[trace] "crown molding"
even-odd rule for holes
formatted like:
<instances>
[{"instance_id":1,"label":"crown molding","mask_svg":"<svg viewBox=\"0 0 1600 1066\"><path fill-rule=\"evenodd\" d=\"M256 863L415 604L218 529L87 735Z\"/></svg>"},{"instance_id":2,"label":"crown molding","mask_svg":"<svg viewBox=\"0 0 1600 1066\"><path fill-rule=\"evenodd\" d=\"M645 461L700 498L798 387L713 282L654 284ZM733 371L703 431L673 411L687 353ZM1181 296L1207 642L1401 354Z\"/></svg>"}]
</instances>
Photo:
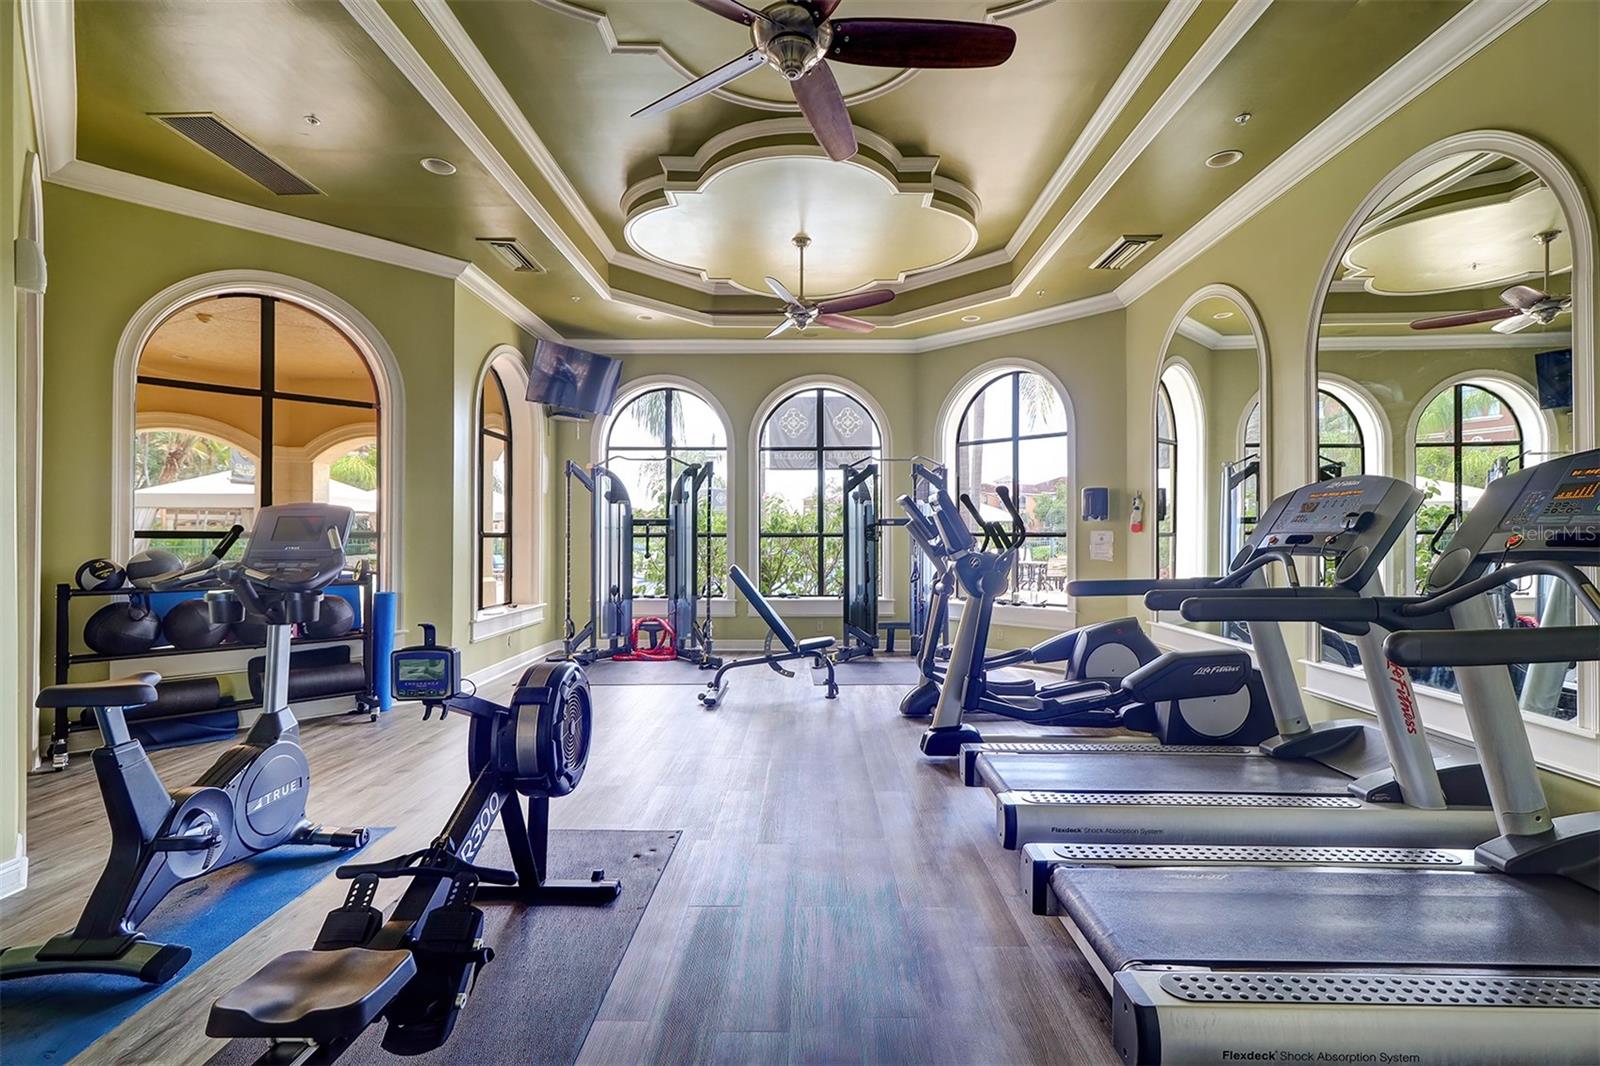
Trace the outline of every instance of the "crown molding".
<instances>
[{"instance_id":1,"label":"crown molding","mask_svg":"<svg viewBox=\"0 0 1600 1066\"><path fill-rule=\"evenodd\" d=\"M1292 147L1270 163L1226 200L1171 242L1117 288L1122 301L1130 304L1222 239L1343 150L1541 6L1546 0L1473 0L1470 4L1360 91Z\"/></svg>"},{"instance_id":2,"label":"crown molding","mask_svg":"<svg viewBox=\"0 0 1600 1066\"><path fill-rule=\"evenodd\" d=\"M1176 333L1212 351L1229 350L1255 350L1258 346L1255 337L1251 335L1226 335L1203 323L1186 316L1179 320L1175 329Z\"/></svg>"},{"instance_id":3,"label":"crown molding","mask_svg":"<svg viewBox=\"0 0 1600 1066\"><path fill-rule=\"evenodd\" d=\"M479 267L468 263L457 279L462 286L526 332L540 339L563 342L564 338L539 316L524 305Z\"/></svg>"},{"instance_id":4,"label":"crown molding","mask_svg":"<svg viewBox=\"0 0 1600 1066\"><path fill-rule=\"evenodd\" d=\"M247 204L76 159L54 173L48 181L69 188L384 263L442 277L457 278L469 265L466 261L416 247Z\"/></svg>"},{"instance_id":5,"label":"crown molding","mask_svg":"<svg viewBox=\"0 0 1600 1066\"><path fill-rule=\"evenodd\" d=\"M1317 347L1319 351L1421 351L1521 349L1526 350L1548 350L1572 347L1572 333L1568 331L1557 332L1502 334L1413 334L1386 336L1318 336Z\"/></svg>"},{"instance_id":6,"label":"crown molding","mask_svg":"<svg viewBox=\"0 0 1600 1066\"><path fill-rule=\"evenodd\" d=\"M24 57L30 91L34 125L45 179L75 160L77 113L75 30L75 5L54 0L22 0L20 15Z\"/></svg>"}]
</instances>

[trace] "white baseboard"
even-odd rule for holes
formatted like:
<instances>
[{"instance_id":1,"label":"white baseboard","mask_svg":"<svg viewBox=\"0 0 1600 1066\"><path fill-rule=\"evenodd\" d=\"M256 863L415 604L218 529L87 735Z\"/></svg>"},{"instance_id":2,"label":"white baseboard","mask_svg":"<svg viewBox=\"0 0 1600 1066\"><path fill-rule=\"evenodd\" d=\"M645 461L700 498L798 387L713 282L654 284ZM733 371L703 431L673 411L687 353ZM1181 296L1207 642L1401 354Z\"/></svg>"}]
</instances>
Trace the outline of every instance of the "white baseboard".
<instances>
[{"instance_id":1,"label":"white baseboard","mask_svg":"<svg viewBox=\"0 0 1600 1066\"><path fill-rule=\"evenodd\" d=\"M27 886L28 859L26 853L26 837L19 833L16 840L16 854L11 858L0 862L0 898L6 898L23 890Z\"/></svg>"},{"instance_id":2,"label":"white baseboard","mask_svg":"<svg viewBox=\"0 0 1600 1066\"><path fill-rule=\"evenodd\" d=\"M562 649L562 641L552 640L543 643L470 673L467 678L477 688L493 683L534 663L545 659Z\"/></svg>"}]
</instances>

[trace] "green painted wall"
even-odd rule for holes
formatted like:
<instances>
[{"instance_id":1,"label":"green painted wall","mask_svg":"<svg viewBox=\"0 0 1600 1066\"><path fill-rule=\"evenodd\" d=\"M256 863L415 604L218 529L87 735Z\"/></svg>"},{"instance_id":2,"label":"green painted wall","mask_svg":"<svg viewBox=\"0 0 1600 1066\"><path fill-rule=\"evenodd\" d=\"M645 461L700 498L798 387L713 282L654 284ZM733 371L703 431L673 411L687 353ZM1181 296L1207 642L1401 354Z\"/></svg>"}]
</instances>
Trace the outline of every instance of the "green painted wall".
<instances>
[{"instance_id":1,"label":"green painted wall","mask_svg":"<svg viewBox=\"0 0 1600 1066\"><path fill-rule=\"evenodd\" d=\"M0 303L0 411L6 412L4 438L9 456L22 454L22 431L27 422L20 385L18 300L15 295L13 243L19 231L23 196L23 170L28 152L34 147L30 94L22 51L19 5L9 5L0 19L0 84L6 87L5 101L0 104L0 204L4 218L0 225ZM5 722L0 727L0 766L7 768L0 780L0 863L16 858L25 815L25 777L20 771L26 765L31 744L31 684L22 654L27 598L34 594L11 580L0 597L0 706ZM21 566L19 535L30 519L28 501L22 499L16 462L0 463L0 570L15 576Z\"/></svg>"},{"instance_id":2,"label":"green painted wall","mask_svg":"<svg viewBox=\"0 0 1600 1066\"><path fill-rule=\"evenodd\" d=\"M1538 139L1564 157L1593 198L1600 185L1600 130L1592 103L1600 98L1600 67L1594 63L1595 42L1600 39L1600 5L1584 3L1547 4L1479 53L1133 304L1127 311L1127 417L1131 423L1147 417L1164 335L1191 293L1210 283L1229 283L1242 291L1262 314L1272 371L1270 427L1274 484L1281 490L1306 481L1309 465L1302 440L1308 423L1307 386L1314 372L1308 350L1309 326L1321 303L1318 281L1341 230L1369 190L1409 156L1449 134L1477 129L1509 129ZM1129 485L1149 487L1152 447L1148 434L1128 437L1124 478ZM1552 801L1570 810L1600 804L1600 791L1550 775ZM1542 93L1564 105L1531 111L1521 104L1529 70L1540 72ZM1600 297L1600 279L1590 278L1589 307ZM1322 706L1323 713L1340 713L1336 707Z\"/></svg>"}]
</instances>

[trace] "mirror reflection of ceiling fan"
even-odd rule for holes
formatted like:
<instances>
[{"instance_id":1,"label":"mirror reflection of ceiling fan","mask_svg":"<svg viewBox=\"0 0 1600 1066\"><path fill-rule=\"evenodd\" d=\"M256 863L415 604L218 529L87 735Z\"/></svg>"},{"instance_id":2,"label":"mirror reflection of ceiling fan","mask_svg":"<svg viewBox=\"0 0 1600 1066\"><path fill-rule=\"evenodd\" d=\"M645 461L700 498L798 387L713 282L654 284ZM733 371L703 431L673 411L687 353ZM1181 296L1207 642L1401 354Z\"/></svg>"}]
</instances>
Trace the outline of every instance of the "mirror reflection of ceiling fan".
<instances>
[{"instance_id":1,"label":"mirror reflection of ceiling fan","mask_svg":"<svg viewBox=\"0 0 1600 1066\"><path fill-rule=\"evenodd\" d=\"M768 287L784 304L784 318L767 336L768 340L790 329L805 330L814 324L859 333L871 332L877 327L871 322L850 316L846 313L886 303L894 299L895 293L887 289L870 290L819 303L807 304L804 298L805 284L805 250L812 241L807 235L800 233L791 238L800 255L799 282L800 295L795 295L781 282L770 275L763 278Z\"/></svg>"},{"instance_id":2,"label":"mirror reflection of ceiling fan","mask_svg":"<svg viewBox=\"0 0 1600 1066\"><path fill-rule=\"evenodd\" d=\"M1543 290L1520 284L1509 287L1500 294L1504 307L1453 314L1416 320L1410 324L1413 330L1436 329L1495 321L1493 331L1504 334L1516 333L1535 324L1547 325L1559 315L1571 311L1572 296L1558 297L1549 294L1550 246L1561 231L1546 231L1535 236L1544 249L1544 286Z\"/></svg>"},{"instance_id":3,"label":"mirror reflection of ceiling fan","mask_svg":"<svg viewBox=\"0 0 1600 1066\"><path fill-rule=\"evenodd\" d=\"M690 0L698 6L751 29L753 49L633 113L635 117L662 113L714 90L768 64L790 83L797 103L824 150L834 160L846 160L857 152L857 143L843 95L826 60L889 68L969 68L997 66L1009 59L1017 41L1014 30L988 23L909 18L863 18L834 20L831 16L841 0L781 0L759 11L734 0Z\"/></svg>"}]
</instances>

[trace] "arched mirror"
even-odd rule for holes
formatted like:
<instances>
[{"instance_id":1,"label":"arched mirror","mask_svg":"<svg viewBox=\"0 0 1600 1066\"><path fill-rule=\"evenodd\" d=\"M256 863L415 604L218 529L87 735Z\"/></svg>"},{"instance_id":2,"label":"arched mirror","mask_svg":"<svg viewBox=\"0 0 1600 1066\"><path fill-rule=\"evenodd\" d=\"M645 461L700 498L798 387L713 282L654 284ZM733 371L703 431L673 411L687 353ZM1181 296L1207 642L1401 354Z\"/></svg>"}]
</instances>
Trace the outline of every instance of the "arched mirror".
<instances>
[{"instance_id":1,"label":"arched mirror","mask_svg":"<svg viewBox=\"0 0 1600 1066\"><path fill-rule=\"evenodd\" d=\"M1169 331L1155 388L1153 494L1146 502L1145 526L1152 531L1153 570L1158 577L1193 577L1224 573L1255 523L1264 488L1262 397L1268 394L1258 317L1241 294L1225 286L1209 286L1191 297ZM1188 623L1175 612L1164 612L1158 620L1248 643L1248 629L1242 624Z\"/></svg>"},{"instance_id":2,"label":"arched mirror","mask_svg":"<svg viewBox=\"0 0 1600 1066\"><path fill-rule=\"evenodd\" d=\"M1593 279L1574 280L1575 228L1551 180L1557 169L1543 152L1523 158L1490 147L1501 135L1486 135L1474 149L1472 136L1457 139L1462 149L1425 152L1377 190L1337 256L1316 327L1315 464L1324 478L1351 473L1385 474L1414 482L1426 500L1389 560L1381 579L1394 592L1418 589L1452 530L1496 477L1574 450L1576 426L1591 425L1592 371L1583 363L1575 396L1574 316L1591 314L1585 300ZM1593 710L1580 709L1578 667L1541 665L1512 670L1525 717L1593 730ZM1563 585L1541 578L1513 588L1498 606L1502 626L1572 625L1573 604ZM1360 665L1356 647L1334 633L1323 634L1321 662L1345 668ZM1415 670L1418 688L1453 701L1456 685L1452 670ZM1580 218L1575 238L1589 241L1590 224Z\"/></svg>"}]
</instances>

